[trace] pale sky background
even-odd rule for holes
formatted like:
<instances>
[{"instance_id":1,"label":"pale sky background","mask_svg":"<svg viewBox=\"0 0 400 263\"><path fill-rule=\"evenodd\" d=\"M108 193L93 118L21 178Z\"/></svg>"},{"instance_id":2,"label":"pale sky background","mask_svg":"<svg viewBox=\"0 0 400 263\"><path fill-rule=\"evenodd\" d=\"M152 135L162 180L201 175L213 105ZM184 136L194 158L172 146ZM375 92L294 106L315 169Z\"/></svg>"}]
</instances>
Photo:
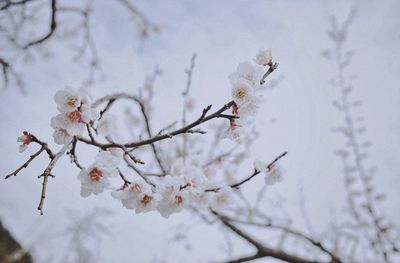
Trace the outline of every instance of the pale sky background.
<instances>
[{"instance_id":1,"label":"pale sky background","mask_svg":"<svg viewBox=\"0 0 400 263\"><path fill-rule=\"evenodd\" d=\"M321 51L332 45L325 33L329 25L328 16L335 15L344 19L353 6L359 10L345 46L356 51L351 70L360 76L354 83L356 97L363 99L362 114L366 119L368 137L373 143L369 162L379 168L375 179L378 189L389 194L384 206L387 213L395 222L400 216L399 180L400 164L400 121L398 112L400 108L400 0L337 1L261 1L209 1L157 0L137 1L136 5L153 21L161 25L161 33L142 42L138 40L136 29L123 8L111 1L96 1L93 28L106 78L97 82L92 91L97 96L119 91L135 92L156 64L165 72L156 83L158 108L155 113L154 127L162 127L169 120L179 118L180 108L175 107L186 82L185 70L194 51L198 54L192 85L193 96L198 100L194 118L203 107L211 103L217 106L229 100L228 75L235 70L239 62L252 59L260 47L270 47L280 66L274 77L285 75L278 87L265 93L265 99L258 117L258 129L262 134L252 150L252 157L269 160L286 149L290 153L282 163L285 168L285 181L271 189L272 197L277 193L290 200L289 206L296 206L300 188L304 188L307 210L316 229L322 229L329 221L333 206L340 215L344 197L340 160L333 154L333 150L342 143L341 136L329 131L342 121L340 114L332 107L331 102L339 93L326 84L335 73L333 63L321 58ZM0 216L2 221L25 246L33 248L39 263L52 256L51 262L62 262L60 258L65 252L66 244L60 233L67 228L69 208L82 215L97 207L107 207L115 213L105 224L110 225L113 238L104 238L99 247L100 262L158 262L164 257L171 262L204 262L225 258L224 239L216 230L219 226L199 225L190 235L193 247L191 251L182 250L182 246L167 247L173 227L186 220L194 220L188 213L177 214L167 220L155 213L136 215L106 194L85 199L79 196L80 186L76 176L78 170L65 157L54 170L57 177L49 182L44 216L40 216L36 209L40 196L41 182L36 177L47 162L44 155L40 161L36 161L16 177L0 183ZM87 72L82 65L71 62L72 54L67 46L54 43L46 48L54 52L53 58L19 66L27 83L27 95L22 95L13 86L0 93L1 99L0 175L5 175L21 164L34 149L20 154L15 139L26 129L54 146L51 135L50 118L57 113L52 94L66 86L79 87ZM252 249L240 241L235 243L236 255L247 254ZM263 182L259 179L245 186L250 192ZM273 118L278 120L274 123L269 122Z\"/></svg>"}]
</instances>

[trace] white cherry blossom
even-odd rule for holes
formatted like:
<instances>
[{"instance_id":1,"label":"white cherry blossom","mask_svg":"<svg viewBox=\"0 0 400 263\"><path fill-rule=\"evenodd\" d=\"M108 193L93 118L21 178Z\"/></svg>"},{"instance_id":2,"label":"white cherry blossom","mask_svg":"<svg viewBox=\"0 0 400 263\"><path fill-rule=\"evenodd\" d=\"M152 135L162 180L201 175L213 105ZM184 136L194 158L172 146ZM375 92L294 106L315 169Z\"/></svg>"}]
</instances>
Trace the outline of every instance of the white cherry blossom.
<instances>
[{"instance_id":1,"label":"white cherry blossom","mask_svg":"<svg viewBox=\"0 0 400 263\"><path fill-rule=\"evenodd\" d=\"M244 124L250 120L253 121L257 114L260 106L261 101L260 97L253 96L252 98L247 101L247 103L245 103L239 106L238 107L237 111L240 118L237 122L240 123Z\"/></svg>"},{"instance_id":2,"label":"white cherry blossom","mask_svg":"<svg viewBox=\"0 0 400 263\"><path fill-rule=\"evenodd\" d=\"M232 97L235 102L239 108L243 105L253 100L253 97L254 93L253 89L248 82L244 81L238 81L233 85L232 92Z\"/></svg>"},{"instance_id":3,"label":"white cherry blossom","mask_svg":"<svg viewBox=\"0 0 400 263\"><path fill-rule=\"evenodd\" d=\"M80 112L78 111L73 111L75 112L63 113L59 114L54 117L54 121L52 121L57 123L58 130L59 128L64 129L68 134L72 136L75 135L81 135L85 129L85 124L82 120L82 116ZM60 126L65 125L62 127Z\"/></svg>"},{"instance_id":4,"label":"white cherry blossom","mask_svg":"<svg viewBox=\"0 0 400 263\"><path fill-rule=\"evenodd\" d=\"M114 191L111 194L115 199L120 200L123 206L129 209L135 209L140 205L139 203L141 200L142 202L145 195L151 195L151 189L149 185L145 183L135 181L130 184L126 184L121 188ZM149 203L153 200L149 200L148 204Z\"/></svg>"},{"instance_id":5,"label":"white cherry blossom","mask_svg":"<svg viewBox=\"0 0 400 263\"><path fill-rule=\"evenodd\" d=\"M119 160L108 151L102 151L97 154L96 158L96 162L88 168L83 170L79 173L78 178L81 182L81 196L86 197L92 194L98 195L100 193L110 186L109 178L116 176L118 174L118 170L116 168L119 162Z\"/></svg>"},{"instance_id":6,"label":"white cherry blossom","mask_svg":"<svg viewBox=\"0 0 400 263\"><path fill-rule=\"evenodd\" d=\"M234 119L230 121L230 125L225 132L225 133L222 134L222 138L226 138L231 140L233 141L240 142L243 137L247 134L247 129L242 125L238 122L239 121Z\"/></svg>"},{"instance_id":7,"label":"white cherry blossom","mask_svg":"<svg viewBox=\"0 0 400 263\"><path fill-rule=\"evenodd\" d=\"M278 182L284 181L283 180L282 171L281 167L277 164L274 164L270 169L265 178L265 183L268 185L272 185Z\"/></svg>"},{"instance_id":8,"label":"white cherry blossom","mask_svg":"<svg viewBox=\"0 0 400 263\"><path fill-rule=\"evenodd\" d=\"M189 202L189 193L185 188L181 189L183 185L182 177L166 175L163 180L163 184L159 186L160 190L159 194L160 193L162 197L157 208L159 212L163 217L168 218L172 213L180 212L183 208L187 206Z\"/></svg>"},{"instance_id":9,"label":"white cherry blossom","mask_svg":"<svg viewBox=\"0 0 400 263\"><path fill-rule=\"evenodd\" d=\"M135 211L137 213L141 213L148 212L154 210L158 207L159 202L161 199L161 195L160 195L157 193L152 193L151 191L147 191L147 192L140 193L137 198L137 205Z\"/></svg>"},{"instance_id":10,"label":"white cherry blossom","mask_svg":"<svg viewBox=\"0 0 400 263\"><path fill-rule=\"evenodd\" d=\"M257 88L259 86L260 80L262 76L262 72L259 67L254 66L251 62L247 61L246 61L239 64L236 70L236 72L232 73L229 77L231 84L234 85L239 82L244 81L246 81L250 83L253 88Z\"/></svg>"},{"instance_id":11,"label":"white cherry blossom","mask_svg":"<svg viewBox=\"0 0 400 263\"><path fill-rule=\"evenodd\" d=\"M183 158L179 158L172 166L171 171L173 176L178 176L182 178L182 183L188 190L196 192L203 190L204 184L207 179L201 166L200 162L194 158L187 158L185 161Z\"/></svg>"},{"instance_id":12,"label":"white cherry blossom","mask_svg":"<svg viewBox=\"0 0 400 263\"><path fill-rule=\"evenodd\" d=\"M270 49L267 49L261 48L257 54L256 53L255 63L256 63L262 66L272 65L272 53Z\"/></svg>"},{"instance_id":13,"label":"white cherry blossom","mask_svg":"<svg viewBox=\"0 0 400 263\"><path fill-rule=\"evenodd\" d=\"M188 206L189 202L189 195L187 190L181 190L179 191L175 191L168 195L162 194L162 199L161 199L157 208L159 212L163 217L168 218L171 214L176 213L177 213L183 210L183 208Z\"/></svg>"},{"instance_id":14,"label":"white cherry blossom","mask_svg":"<svg viewBox=\"0 0 400 263\"><path fill-rule=\"evenodd\" d=\"M103 192L106 188L110 187L109 178L116 175L116 169L112 167L107 167L103 165L96 163L86 169L82 169L77 178L81 181L81 191L80 193L82 197L87 197L92 194L97 195Z\"/></svg>"},{"instance_id":15,"label":"white cherry blossom","mask_svg":"<svg viewBox=\"0 0 400 263\"><path fill-rule=\"evenodd\" d=\"M99 111L92 107L90 97L87 95L86 95L82 97L82 103L80 109L81 115L82 117L81 118L84 123L91 124L91 122L93 122L99 119L100 115Z\"/></svg>"},{"instance_id":16,"label":"white cherry blossom","mask_svg":"<svg viewBox=\"0 0 400 263\"><path fill-rule=\"evenodd\" d=\"M19 151L20 153L24 151L28 148L28 146L32 141L32 135L29 133L25 131L24 131L22 136L21 136L17 138L17 142L21 142L22 143L19 147Z\"/></svg>"},{"instance_id":17,"label":"white cherry blossom","mask_svg":"<svg viewBox=\"0 0 400 263\"><path fill-rule=\"evenodd\" d=\"M73 112L77 110L81 103L81 97L78 91L73 90L73 89L69 87L67 88L56 92L54 99L57 105L57 109L62 113L66 113Z\"/></svg>"},{"instance_id":18,"label":"white cherry blossom","mask_svg":"<svg viewBox=\"0 0 400 263\"><path fill-rule=\"evenodd\" d=\"M51 126L54 130L53 134L54 142L57 144L64 145L69 143L72 141L73 137L67 132L66 127L68 124L67 120L62 116L64 115L57 115L51 119Z\"/></svg>"},{"instance_id":19,"label":"white cherry blossom","mask_svg":"<svg viewBox=\"0 0 400 263\"><path fill-rule=\"evenodd\" d=\"M275 182L279 182L283 181L282 170L278 163L274 163L273 165L270 165L263 161L259 160L255 160L254 163L254 169L260 172L264 172L266 174L265 178L265 182L267 185L271 185L277 183Z\"/></svg>"}]
</instances>

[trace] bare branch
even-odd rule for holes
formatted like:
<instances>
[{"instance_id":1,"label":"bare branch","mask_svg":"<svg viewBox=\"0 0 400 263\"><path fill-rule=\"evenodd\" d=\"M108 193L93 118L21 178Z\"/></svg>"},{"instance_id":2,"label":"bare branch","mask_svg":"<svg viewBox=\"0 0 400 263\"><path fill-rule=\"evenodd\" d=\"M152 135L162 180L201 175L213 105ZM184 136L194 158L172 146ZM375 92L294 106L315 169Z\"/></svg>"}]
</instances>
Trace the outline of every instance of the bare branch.
<instances>
[{"instance_id":1,"label":"bare branch","mask_svg":"<svg viewBox=\"0 0 400 263\"><path fill-rule=\"evenodd\" d=\"M4 4L0 6L0 11L5 10L9 9L8 8L20 5L24 5L30 2L35 1L33 0L21 0L17 1L7 0L3 0L3 2Z\"/></svg>"},{"instance_id":2,"label":"bare branch","mask_svg":"<svg viewBox=\"0 0 400 263\"><path fill-rule=\"evenodd\" d=\"M142 146L151 144L162 140L169 139L173 137L187 132L193 128L210 120L217 118L221 118L220 114L230 108L234 103L232 100L215 112L207 116L206 117L207 112L211 109L211 105L210 105L204 109L200 117L195 121L179 129L174 131L167 134L157 135L151 138L144 140L130 143L122 144L113 143L103 144L97 142L93 143L89 140L82 137L78 137L78 141L79 140L87 144L93 145L98 147L102 149L113 148L120 148L124 147L129 148ZM113 98L118 99L124 98L129 99L137 100L138 99L134 96L122 93L104 97L96 101L93 105L98 105Z\"/></svg>"},{"instance_id":3,"label":"bare branch","mask_svg":"<svg viewBox=\"0 0 400 263\"><path fill-rule=\"evenodd\" d=\"M128 0L119 0L119 2L125 6L131 13L133 17L136 21L138 26L141 30L142 36L145 37L148 35L149 30L153 30L156 31L160 28L156 25L151 23L149 19L140 11Z\"/></svg>"},{"instance_id":4,"label":"bare branch","mask_svg":"<svg viewBox=\"0 0 400 263\"><path fill-rule=\"evenodd\" d=\"M269 247L265 244L261 243L253 238L242 230L238 228L230 222L229 218L223 216L214 211L211 212L229 229L234 233L255 247L258 251L252 256L248 256L227 262L242 262L259 258L270 257L293 263L320 263L320 262L312 260L298 256L290 254L282 250ZM338 263L341 261L331 261L331 263L336 262L334 263Z\"/></svg>"},{"instance_id":5,"label":"bare branch","mask_svg":"<svg viewBox=\"0 0 400 263\"><path fill-rule=\"evenodd\" d=\"M55 5L57 4L56 0L51 0L51 11L50 28L48 33L42 37L36 40L32 41L25 45L24 49L27 49L35 45L42 43L51 37L55 31L57 26L56 19L57 6Z\"/></svg>"},{"instance_id":6,"label":"bare branch","mask_svg":"<svg viewBox=\"0 0 400 263\"><path fill-rule=\"evenodd\" d=\"M260 85L263 85L265 83L265 79L275 70L276 70L279 64L277 63L275 63L271 65L267 71L263 76L261 80L260 81Z\"/></svg>"},{"instance_id":7,"label":"bare branch","mask_svg":"<svg viewBox=\"0 0 400 263\"><path fill-rule=\"evenodd\" d=\"M46 149L42 146L35 154L31 155L29 159L22 165L13 172L9 174L4 178L7 179L12 176L16 176L20 171L28 166L32 160L39 156L41 152L45 150Z\"/></svg>"},{"instance_id":8,"label":"bare branch","mask_svg":"<svg viewBox=\"0 0 400 263\"><path fill-rule=\"evenodd\" d=\"M55 176L51 174L51 172L59 158L63 155L69 147L70 144L67 144L56 154L51 157L51 160L47 167L42 174L37 178L43 177L41 196L39 204L38 209L39 210L41 215L43 215L43 209L44 201L46 197L46 193L48 180L48 176L53 177Z\"/></svg>"},{"instance_id":9,"label":"bare branch","mask_svg":"<svg viewBox=\"0 0 400 263\"><path fill-rule=\"evenodd\" d=\"M82 170L82 169L86 169L79 163L76 153L76 149L77 141L76 137L74 137L72 142L72 146L71 149L68 153L70 154L71 160L78 168Z\"/></svg>"}]
</instances>

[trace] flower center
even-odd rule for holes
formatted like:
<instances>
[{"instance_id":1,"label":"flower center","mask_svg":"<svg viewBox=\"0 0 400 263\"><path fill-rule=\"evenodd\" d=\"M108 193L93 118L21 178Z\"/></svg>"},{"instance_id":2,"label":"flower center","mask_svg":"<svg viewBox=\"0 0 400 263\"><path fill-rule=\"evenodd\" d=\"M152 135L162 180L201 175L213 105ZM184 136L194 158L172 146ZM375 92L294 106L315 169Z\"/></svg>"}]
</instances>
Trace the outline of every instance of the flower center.
<instances>
[{"instance_id":1,"label":"flower center","mask_svg":"<svg viewBox=\"0 0 400 263\"><path fill-rule=\"evenodd\" d=\"M23 144L27 145L31 143L32 141L32 135L29 133L25 131L23 133L22 140Z\"/></svg>"},{"instance_id":2,"label":"flower center","mask_svg":"<svg viewBox=\"0 0 400 263\"><path fill-rule=\"evenodd\" d=\"M145 195L141 201L142 204L146 205L150 203L152 201L153 197L148 195Z\"/></svg>"},{"instance_id":3,"label":"flower center","mask_svg":"<svg viewBox=\"0 0 400 263\"><path fill-rule=\"evenodd\" d=\"M63 133L64 136L68 136L69 135L66 129L62 128L59 128L59 130L62 134Z\"/></svg>"},{"instance_id":4,"label":"flower center","mask_svg":"<svg viewBox=\"0 0 400 263\"><path fill-rule=\"evenodd\" d=\"M102 177L103 176L102 173L99 169L95 168L93 168L89 173L89 175L92 181L99 181Z\"/></svg>"},{"instance_id":5,"label":"flower center","mask_svg":"<svg viewBox=\"0 0 400 263\"><path fill-rule=\"evenodd\" d=\"M247 93L245 89L238 89L238 91L236 93L236 97L239 99L244 99L247 95Z\"/></svg>"},{"instance_id":6,"label":"flower center","mask_svg":"<svg viewBox=\"0 0 400 263\"><path fill-rule=\"evenodd\" d=\"M182 196L177 195L176 197L175 195L175 203L179 205L183 203L183 199Z\"/></svg>"},{"instance_id":7,"label":"flower center","mask_svg":"<svg viewBox=\"0 0 400 263\"><path fill-rule=\"evenodd\" d=\"M250 81L252 80L252 74L250 73L248 73L244 75L244 78Z\"/></svg>"},{"instance_id":8,"label":"flower center","mask_svg":"<svg viewBox=\"0 0 400 263\"><path fill-rule=\"evenodd\" d=\"M69 97L71 98L68 98L67 102L67 106L68 105L72 107L76 107L77 98L73 97Z\"/></svg>"},{"instance_id":9,"label":"flower center","mask_svg":"<svg viewBox=\"0 0 400 263\"><path fill-rule=\"evenodd\" d=\"M72 122L83 122L82 120L82 116L81 112L77 111L73 111L75 112L71 112L67 114L67 118Z\"/></svg>"},{"instance_id":10,"label":"flower center","mask_svg":"<svg viewBox=\"0 0 400 263\"><path fill-rule=\"evenodd\" d=\"M131 188L133 192L138 193L142 192L141 191L141 188L139 184L134 184Z\"/></svg>"}]
</instances>

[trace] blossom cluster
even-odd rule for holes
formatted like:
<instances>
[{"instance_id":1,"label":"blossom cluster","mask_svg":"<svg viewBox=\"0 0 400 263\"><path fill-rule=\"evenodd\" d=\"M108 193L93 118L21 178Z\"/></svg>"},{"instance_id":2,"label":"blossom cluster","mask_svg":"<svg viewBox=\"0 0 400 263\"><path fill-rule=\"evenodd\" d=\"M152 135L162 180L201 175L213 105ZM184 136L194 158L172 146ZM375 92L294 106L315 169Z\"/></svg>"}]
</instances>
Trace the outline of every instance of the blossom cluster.
<instances>
[{"instance_id":1,"label":"blossom cluster","mask_svg":"<svg viewBox=\"0 0 400 263\"><path fill-rule=\"evenodd\" d=\"M93 124L93 122L99 118L99 114L91 105L91 101L89 95L82 90L76 91L71 88L67 88L57 92L54 97L59 113L51 119L51 126L54 130L53 137L56 144L69 144L72 140L74 136L80 136L84 132L86 124Z\"/></svg>"},{"instance_id":2,"label":"blossom cluster","mask_svg":"<svg viewBox=\"0 0 400 263\"><path fill-rule=\"evenodd\" d=\"M237 184L225 178L224 182L215 182L218 172L211 170L206 161L202 162L200 157L195 154L173 156L165 173L150 179L131 167L126 159L131 149L127 149L125 145L115 143L110 147L99 144L97 136L103 136L107 141L111 142L110 136L116 132L116 117L104 109L101 113L96 108L96 103L92 104L90 97L85 91L67 88L57 92L54 97L59 113L51 119L51 126L54 130L53 137L55 143L71 149L70 153L72 157L74 147L79 140L90 144L89 140L85 140L82 136L86 129L90 137L92 145L98 147L100 151L96 155L94 162L87 168L77 164L81 170L78 176L81 186L81 197L88 197L92 195L98 195L108 190L112 197L120 201L123 206L138 213L153 211L158 211L162 216L167 217L188 208L211 208L215 210L220 210L229 207ZM233 100L232 115L226 115L230 122L227 136L232 139L239 138L242 130L256 113L261 99L262 81L273 65L270 51L261 49L255 58L254 63L247 61L239 64L236 71L229 76ZM254 162L255 174L265 173L265 181L268 186L282 180L280 169L275 160L271 165L261 161ZM131 181L127 180L122 173L123 169L120 165L122 160L137 173L138 179ZM24 151L32 141L40 142L31 134L24 132L23 136L19 137L20 151ZM149 94L149 100L153 94L149 84L145 87ZM123 184L113 182L113 178L123 178ZM141 100L146 106L149 101ZM188 107L192 107L194 102L190 102ZM141 104L143 114L146 114L143 107ZM43 142L42 147L48 147Z\"/></svg>"},{"instance_id":3,"label":"blossom cluster","mask_svg":"<svg viewBox=\"0 0 400 263\"><path fill-rule=\"evenodd\" d=\"M97 195L103 192L107 189L111 189L111 194L115 199L120 200L123 206L129 209L135 210L136 214L156 210L163 216L167 218L172 214L182 211L185 208L191 208L194 204L198 207L211 207L215 209L222 209L228 205L231 198L231 194L233 190L229 187L224 187L215 191L207 191L212 185L211 180L208 180L204 170L196 160L186 160L178 159L173 165L170 173L159 179L157 183L149 184L148 182L136 180L125 184L118 188L111 186L110 179L118 176L118 166L122 156L122 152L117 149L99 152L94 163L89 168L81 170L78 177L81 183L81 197L87 197L92 194Z\"/></svg>"},{"instance_id":4,"label":"blossom cluster","mask_svg":"<svg viewBox=\"0 0 400 263\"><path fill-rule=\"evenodd\" d=\"M239 119L232 119L226 136L233 140L239 140L240 138L246 131L245 127L253 120L257 113L262 97L261 91L263 90L262 81L263 75L266 67L272 67L273 65L271 51L272 50L260 49L253 62L247 61L240 63L237 67L236 71L229 76L232 98L235 103L233 107L233 113L240 117Z\"/></svg>"},{"instance_id":5,"label":"blossom cluster","mask_svg":"<svg viewBox=\"0 0 400 263\"><path fill-rule=\"evenodd\" d=\"M96 121L99 120L96 124L96 133L103 136L108 136L112 134L115 129L115 116L107 113L100 117L99 111L92 107L90 97L88 93L82 90L75 91L71 87L57 92L54 97L59 114L51 119L51 126L54 130L53 136L55 143L63 145L69 144L72 140L74 136L81 136L85 129L85 125L93 126Z\"/></svg>"},{"instance_id":6,"label":"blossom cluster","mask_svg":"<svg viewBox=\"0 0 400 263\"><path fill-rule=\"evenodd\" d=\"M80 193L82 197L87 197L92 194L97 195L103 192L105 189L110 187L110 183L109 179L118 175L118 171L117 168L119 164L122 157L122 152L118 151L121 149L116 149L113 151L102 151L98 153L95 159L95 163L86 169L82 169L78 176L81 183L81 193Z\"/></svg>"}]
</instances>

